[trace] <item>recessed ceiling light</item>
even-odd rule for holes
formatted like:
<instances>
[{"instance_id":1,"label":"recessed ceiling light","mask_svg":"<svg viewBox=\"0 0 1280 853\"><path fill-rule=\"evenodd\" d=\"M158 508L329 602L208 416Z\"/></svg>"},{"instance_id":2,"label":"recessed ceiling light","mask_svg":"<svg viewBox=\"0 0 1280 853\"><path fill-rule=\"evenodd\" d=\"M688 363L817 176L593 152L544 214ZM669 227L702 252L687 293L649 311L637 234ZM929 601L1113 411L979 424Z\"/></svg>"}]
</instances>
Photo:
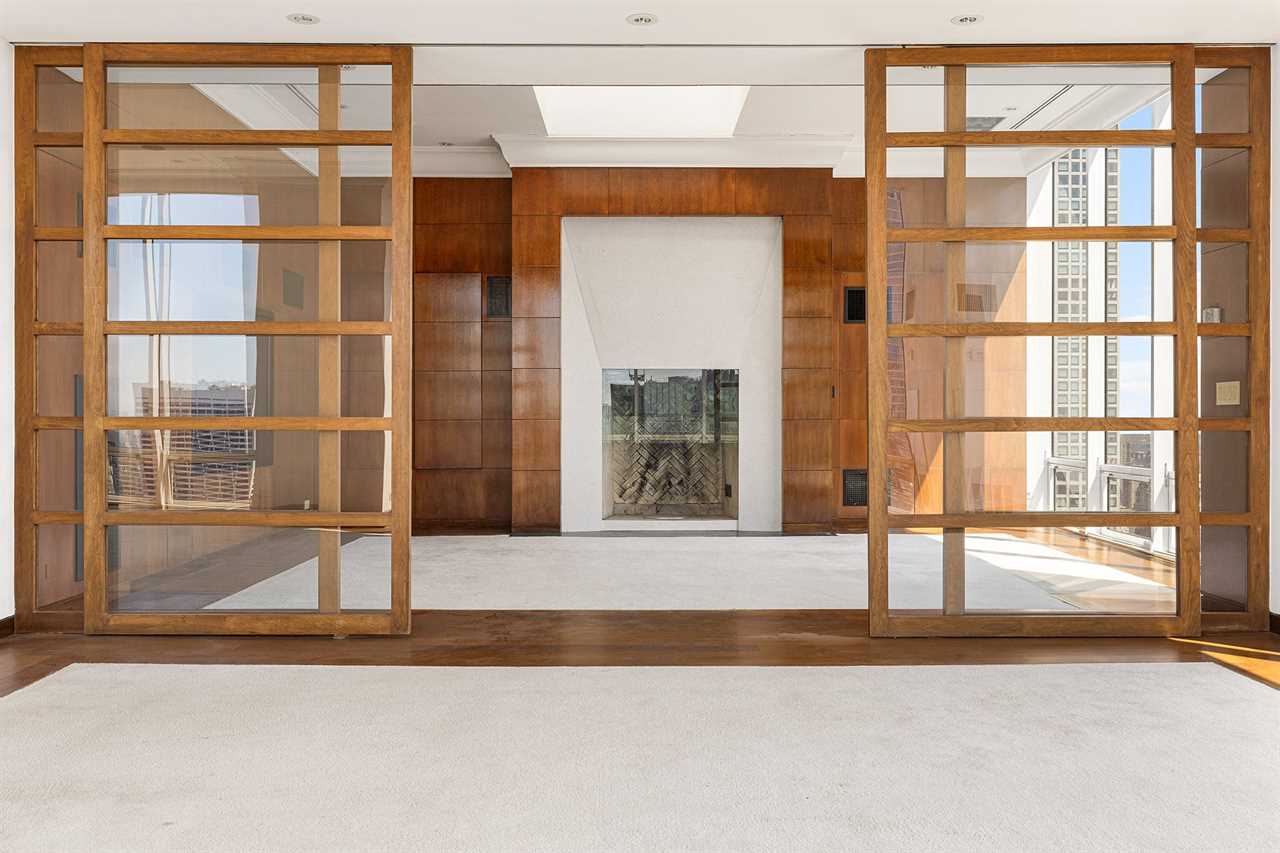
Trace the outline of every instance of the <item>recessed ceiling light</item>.
<instances>
[{"instance_id":1,"label":"recessed ceiling light","mask_svg":"<svg viewBox=\"0 0 1280 853\"><path fill-rule=\"evenodd\" d=\"M320 19L316 16L305 13L291 13L286 16L287 20L292 23L302 25L313 25L318 24Z\"/></svg>"},{"instance_id":2,"label":"recessed ceiling light","mask_svg":"<svg viewBox=\"0 0 1280 853\"><path fill-rule=\"evenodd\" d=\"M961 15L950 18L950 22L955 25L962 26L974 25L980 23L983 19L982 15L971 15Z\"/></svg>"},{"instance_id":3,"label":"recessed ceiling light","mask_svg":"<svg viewBox=\"0 0 1280 853\"><path fill-rule=\"evenodd\" d=\"M629 24L637 26L650 26L656 24L658 20L656 15L649 13L636 13L627 16L626 20Z\"/></svg>"}]
</instances>

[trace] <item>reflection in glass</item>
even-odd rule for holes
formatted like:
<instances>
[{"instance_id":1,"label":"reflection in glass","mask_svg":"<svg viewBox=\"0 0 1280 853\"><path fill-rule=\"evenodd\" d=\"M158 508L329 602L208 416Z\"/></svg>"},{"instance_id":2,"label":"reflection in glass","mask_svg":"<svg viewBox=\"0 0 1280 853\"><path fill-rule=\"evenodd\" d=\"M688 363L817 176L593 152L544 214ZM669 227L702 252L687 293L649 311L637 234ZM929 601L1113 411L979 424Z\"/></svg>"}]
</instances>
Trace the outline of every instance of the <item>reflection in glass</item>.
<instances>
[{"instance_id":1,"label":"reflection in glass","mask_svg":"<svg viewBox=\"0 0 1280 853\"><path fill-rule=\"evenodd\" d=\"M83 286L83 244L79 242L51 241L41 241L36 244L36 320L44 322L82 322Z\"/></svg>"},{"instance_id":2,"label":"reflection in glass","mask_svg":"<svg viewBox=\"0 0 1280 853\"><path fill-rule=\"evenodd\" d=\"M321 220L320 165L322 157L337 152L341 175L340 225L386 225L390 215L390 147L278 148L259 146L152 146L110 145L107 149L107 224L122 225L299 226L340 223Z\"/></svg>"},{"instance_id":3,"label":"reflection in glass","mask_svg":"<svg viewBox=\"0 0 1280 853\"><path fill-rule=\"evenodd\" d=\"M83 227L83 149L75 147L37 148L35 157L36 177L36 187L35 222L36 226L70 228Z\"/></svg>"},{"instance_id":4,"label":"reflection in glass","mask_svg":"<svg viewBox=\"0 0 1280 853\"><path fill-rule=\"evenodd\" d=\"M81 132L83 125L83 102L82 69L78 67L55 67L41 66L36 68L36 130L43 132Z\"/></svg>"},{"instance_id":5,"label":"reflection in glass","mask_svg":"<svg viewBox=\"0 0 1280 853\"><path fill-rule=\"evenodd\" d=\"M1249 228L1250 166L1250 154L1248 148L1198 148L1197 153L1197 225L1203 228Z\"/></svg>"},{"instance_id":6,"label":"reflection in glass","mask_svg":"<svg viewBox=\"0 0 1280 853\"><path fill-rule=\"evenodd\" d=\"M130 335L107 337L107 415L127 417L184 417L319 416L320 412L320 383L340 383L342 395L341 415L355 417L383 417L390 413L390 338L379 336L345 336L341 338L341 373L337 376L323 374L318 336L242 336L228 335L150 336Z\"/></svg>"},{"instance_id":7,"label":"reflection in glass","mask_svg":"<svg viewBox=\"0 0 1280 853\"><path fill-rule=\"evenodd\" d=\"M1201 601L1203 610L1207 612L1243 612L1247 610L1248 587L1248 527L1201 526Z\"/></svg>"},{"instance_id":8,"label":"reflection in glass","mask_svg":"<svg viewBox=\"0 0 1280 853\"><path fill-rule=\"evenodd\" d=\"M321 458L319 431L199 430L123 430L107 432L107 497L109 510L317 510L373 512L389 510L389 433L377 432L342 432L340 461ZM321 477L337 475L341 486L341 506L321 507Z\"/></svg>"},{"instance_id":9,"label":"reflection in glass","mask_svg":"<svg viewBox=\"0 0 1280 853\"><path fill-rule=\"evenodd\" d=\"M46 336L36 338L36 414L42 416L65 417L83 417L83 345L81 336Z\"/></svg>"},{"instance_id":10,"label":"reflection in glass","mask_svg":"<svg viewBox=\"0 0 1280 853\"><path fill-rule=\"evenodd\" d=\"M383 321L390 317L390 273L389 244L375 241L348 241L332 243L276 241L254 242L228 241L135 241L108 240L108 319L130 321L159 320L196 321L318 321L321 290L328 284L340 287L341 319ZM341 268L340 281L321 281L321 257L327 251Z\"/></svg>"},{"instance_id":11,"label":"reflection in glass","mask_svg":"<svg viewBox=\"0 0 1280 853\"><path fill-rule=\"evenodd\" d=\"M36 607L40 610L61 610L80 611L83 607L82 599L84 575L83 529L79 524L42 524L36 526Z\"/></svg>"},{"instance_id":12,"label":"reflection in glass","mask_svg":"<svg viewBox=\"0 0 1280 853\"><path fill-rule=\"evenodd\" d=\"M1228 417L1244 417L1250 414L1249 339L1244 337L1202 337L1198 339L1199 347L1200 390L1199 401L1200 415L1205 418Z\"/></svg>"},{"instance_id":13,"label":"reflection in glass","mask_svg":"<svg viewBox=\"0 0 1280 853\"><path fill-rule=\"evenodd\" d=\"M79 430L40 430L37 434L36 469L37 509L43 511L79 511L83 509L83 433Z\"/></svg>"},{"instance_id":14,"label":"reflection in glass","mask_svg":"<svg viewBox=\"0 0 1280 853\"><path fill-rule=\"evenodd\" d=\"M317 611L318 607L319 567L323 551L335 552L341 585L341 605L344 610L387 610L390 605L390 568L388 536L380 531L235 526L129 525L107 527L108 610L115 612L187 612L203 610L245 610Z\"/></svg>"},{"instance_id":15,"label":"reflection in glass","mask_svg":"<svg viewBox=\"0 0 1280 853\"><path fill-rule=\"evenodd\" d=\"M1242 323L1249 321L1248 290L1248 243L1199 243L1197 268L1199 291L1200 322Z\"/></svg>"},{"instance_id":16,"label":"reflection in glass","mask_svg":"<svg viewBox=\"0 0 1280 853\"><path fill-rule=\"evenodd\" d=\"M107 70L107 126L111 128L255 129L315 130L319 128L321 71L315 66L225 67L203 66L109 66ZM322 75L326 85L339 84L339 129L389 130L391 126L391 66L346 65L326 68Z\"/></svg>"},{"instance_id":17,"label":"reflection in glass","mask_svg":"<svg viewBox=\"0 0 1280 853\"><path fill-rule=\"evenodd\" d=\"M1249 81L1250 69L1246 67L1231 68L1197 68L1195 93L1196 109L1196 131L1206 133L1245 133L1249 131Z\"/></svg>"},{"instance_id":18,"label":"reflection in glass","mask_svg":"<svg viewBox=\"0 0 1280 853\"><path fill-rule=\"evenodd\" d=\"M1176 552L1156 553L1131 546L1113 531L1093 528L1050 527L947 530L921 528L889 531L889 606L893 610L942 611L945 549L952 542L964 556L964 612L1052 613L1056 615L1095 615L1101 613L1170 614L1176 612ZM1176 528L1155 528L1154 539L1176 543Z\"/></svg>"},{"instance_id":19,"label":"reflection in glass","mask_svg":"<svg viewBox=\"0 0 1280 853\"><path fill-rule=\"evenodd\" d=\"M604 447L606 469L603 517L702 517L737 518L738 465L738 370L683 370L607 369L603 371Z\"/></svg>"},{"instance_id":20,"label":"reflection in glass","mask_svg":"<svg viewBox=\"0 0 1280 853\"><path fill-rule=\"evenodd\" d=\"M1249 433L1241 431L1201 431L1200 438L1201 511L1208 512L1244 513L1249 511L1248 485L1251 478L1249 467Z\"/></svg>"}]
</instances>

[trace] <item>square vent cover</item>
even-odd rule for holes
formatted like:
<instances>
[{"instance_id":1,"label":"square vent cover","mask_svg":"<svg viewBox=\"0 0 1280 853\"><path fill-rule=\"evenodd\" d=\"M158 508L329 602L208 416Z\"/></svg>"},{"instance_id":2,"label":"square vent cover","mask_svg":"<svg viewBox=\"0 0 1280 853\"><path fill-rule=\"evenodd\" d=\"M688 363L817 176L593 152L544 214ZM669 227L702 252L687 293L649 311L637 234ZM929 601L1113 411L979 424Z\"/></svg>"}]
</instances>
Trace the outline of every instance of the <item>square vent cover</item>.
<instances>
[{"instance_id":1,"label":"square vent cover","mask_svg":"<svg viewBox=\"0 0 1280 853\"><path fill-rule=\"evenodd\" d=\"M866 469L844 469L843 474L843 505L847 507L867 507L868 478Z\"/></svg>"}]
</instances>

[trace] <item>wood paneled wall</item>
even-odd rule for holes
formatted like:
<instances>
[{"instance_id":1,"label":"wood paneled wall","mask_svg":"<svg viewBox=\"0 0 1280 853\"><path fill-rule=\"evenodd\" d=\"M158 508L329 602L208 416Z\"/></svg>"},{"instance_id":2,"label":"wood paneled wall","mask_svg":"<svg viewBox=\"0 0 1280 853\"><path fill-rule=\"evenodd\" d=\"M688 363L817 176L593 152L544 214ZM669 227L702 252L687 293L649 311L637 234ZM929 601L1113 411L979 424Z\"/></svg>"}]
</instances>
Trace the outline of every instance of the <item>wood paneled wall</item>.
<instances>
[{"instance_id":1,"label":"wood paneled wall","mask_svg":"<svg viewBox=\"0 0 1280 853\"><path fill-rule=\"evenodd\" d=\"M511 517L512 400L511 395L511 319L488 316L486 287L489 277L511 275L511 180L502 179L419 178L414 186L414 529L419 532L447 530L507 530Z\"/></svg>"},{"instance_id":2,"label":"wood paneled wall","mask_svg":"<svg viewBox=\"0 0 1280 853\"><path fill-rule=\"evenodd\" d=\"M783 530L794 532L827 532L840 512L840 490L834 487L842 468L865 460L865 334L859 329L842 329L837 304L844 284L861 280L864 251L864 206L861 180L834 180L828 169L532 168L513 170L511 235L513 268L511 528L515 532L557 532L560 526L559 450L560 218L564 216L637 216L742 215L782 217L784 237L783 327ZM837 350L844 354L837 370Z\"/></svg>"}]
</instances>

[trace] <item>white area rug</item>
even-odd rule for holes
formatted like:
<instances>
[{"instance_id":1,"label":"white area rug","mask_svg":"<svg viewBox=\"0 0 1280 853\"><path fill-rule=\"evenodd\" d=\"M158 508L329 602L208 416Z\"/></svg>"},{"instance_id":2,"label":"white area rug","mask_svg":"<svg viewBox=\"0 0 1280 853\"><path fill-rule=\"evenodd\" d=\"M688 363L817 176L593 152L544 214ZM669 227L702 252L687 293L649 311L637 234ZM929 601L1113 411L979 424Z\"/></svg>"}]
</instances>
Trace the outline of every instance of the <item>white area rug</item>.
<instances>
[{"instance_id":1,"label":"white area rug","mask_svg":"<svg viewBox=\"0 0 1280 853\"><path fill-rule=\"evenodd\" d=\"M413 607L419 609L862 609L867 607L867 551L865 535L798 537L760 536L607 536L513 537L503 536L419 536L413 539ZM1137 576L1002 533L970 534L970 555L966 571L967 601L972 609L1076 610L1053 592L1057 589L1077 593L1087 589L1132 590L1131 597L1163 596L1172 610L1174 592ZM940 608L942 604L942 541L939 535L904 535L891 538L890 604L896 608ZM385 609L389 604L389 538L365 536L343 547L342 604L347 609ZM212 609L316 608L316 561L312 560L210 605Z\"/></svg>"},{"instance_id":2,"label":"white area rug","mask_svg":"<svg viewBox=\"0 0 1280 853\"><path fill-rule=\"evenodd\" d=\"M1211 663L1181 664L804 668L422 668L75 665L0 701L0 850L257 851L529 850L1196 851L1274 850L1280 834L1280 693Z\"/></svg>"}]
</instances>

